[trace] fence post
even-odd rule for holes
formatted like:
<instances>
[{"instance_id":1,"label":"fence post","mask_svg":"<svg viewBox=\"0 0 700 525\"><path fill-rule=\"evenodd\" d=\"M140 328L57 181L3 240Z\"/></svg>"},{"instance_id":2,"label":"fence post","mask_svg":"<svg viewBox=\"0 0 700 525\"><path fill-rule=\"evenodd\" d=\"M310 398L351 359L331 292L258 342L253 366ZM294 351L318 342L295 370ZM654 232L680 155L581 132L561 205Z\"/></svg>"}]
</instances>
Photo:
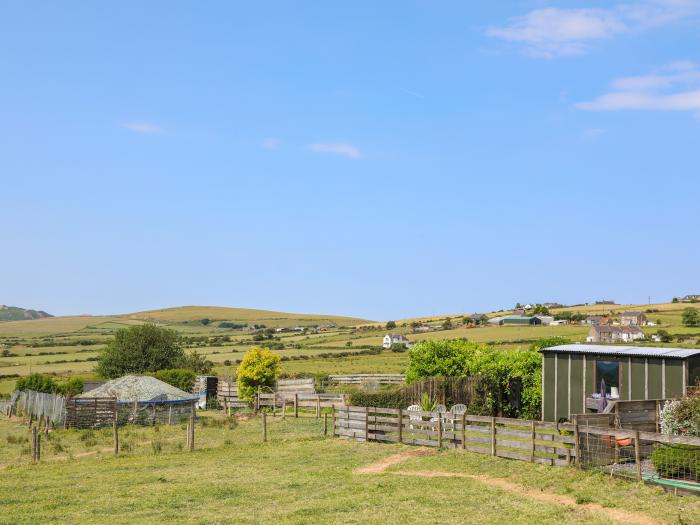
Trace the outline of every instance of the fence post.
<instances>
[{"instance_id":1,"label":"fence post","mask_svg":"<svg viewBox=\"0 0 700 525\"><path fill-rule=\"evenodd\" d=\"M115 412L113 422L113 427L114 449L114 454L117 455L119 454L119 445L118 426L117 413L116 408L116 404L115 407Z\"/></svg>"},{"instance_id":2,"label":"fence post","mask_svg":"<svg viewBox=\"0 0 700 525\"><path fill-rule=\"evenodd\" d=\"M285 420L286 418L286 414L287 398L283 396L282 401L282 419Z\"/></svg>"},{"instance_id":3,"label":"fence post","mask_svg":"<svg viewBox=\"0 0 700 525\"><path fill-rule=\"evenodd\" d=\"M168 418L168 425L172 425L172 406L169 407Z\"/></svg>"},{"instance_id":4,"label":"fence post","mask_svg":"<svg viewBox=\"0 0 700 525\"><path fill-rule=\"evenodd\" d=\"M37 461L36 447L37 445L37 432L35 427L31 427L32 439L32 461L35 462Z\"/></svg>"},{"instance_id":5,"label":"fence post","mask_svg":"<svg viewBox=\"0 0 700 525\"><path fill-rule=\"evenodd\" d=\"M37 433L36 438L36 463L40 462L41 454L41 433Z\"/></svg>"},{"instance_id":6,"label":"fence post","mask_svg":"<svg viewBox=\"0 0 700 525\"><path fill-rule=\"evenodd\" d=\"M365 409L365 441L368 442L369 440L369 409L367 406Z\"/></svg>"},{"instance_id":7,"label":"fence post","mask_svg":"<svg viewBox=\"0 0 700 525\"><path fill-rule=\"evenodd\" d=\"M536 444L535 446L536 434L536 425L534 420L532 420L531 423L531 445L530 458L530 462L534 462L535 454L535 450Z\"/></svg>"},{"instance_id":8,"label":"fence post","mask_svg":"<svg viewBox=\"0 0 700 525\"><path fill-rule=\"evenodd\" d=\"M438 426L437 430L438 434L438 448L442 448L442 413L438 411Z\"/></svg>"},{"instance_id":9,"label":"fence post","mask_svg":"<svg viewBox=\"0 0 700 525\"><path fill-rule=\"evenodd\" d=\"M260 401L259 397L260 395L259 386L255 396L254 403L254 408L255 412L258 412L259 411Z\"/></svg>"},{"instance_id":10,"label":"fence post","mask_svg":"<svg viewBox=\"0 0 700 525\"><path fill-rule=\"evenodd\" d=\"M462 435L461 433L462 441L462 449L466 449L466 412L462 414L461 425L462 423Z\"/></svg>"},{"instance_id":11,"label":"fence post","mask_svg":"<svg viewBox=\"0 0 700 525\"><path fill-rule=\"evenodd\" d=\"M403 424L403 410L399 408L398 413L398 442L402 444Z\"/></svg>"},{"instance_id":12,"label":"fence post","mask_svg":"<svg viewBox=\"0 0 700 525\"><path fill-rule=\"evenodd\" d=\"M267 443L267 422L266 413L264 410L262 413L262 439L263 443Z\"/></svg>"},{"instance_id":13,"label":"fence post","mask_svg":"<svg viewBox=\"0 0 700 525\"><path fill-rule=\"evenodd\" d=\"M319 418L320 418L320 394L317 394L316 401L316 417Z\"/></svg>"},{"instance_id":14,"label":"fence post","mask_svg":"<svg viewBox=\"0 0 700 525\"><path fill-rule=\"evenodd\" d=\"M193 451L195 446L195 405L194 401L191 405L191 412L189 430L189 434L188 447L190 451Z\"/></svg>"},{"instance_id":15,"label":"fence post","mask_svg":"<svg viewBox=\"0 0 700 525\"><path fill-rule=\"evenodd\" d=\"M491 416L490 426L491 448L491 455L494 456L496 455L496 436L495 417Z\"/></svg>"},{"instance_id":16,"label":"fence post","mask_svg":"<svg viewBox=\"0 0 700 525\"><path fill-rule=\"evenodd\" d=\"M326 413L324 413L324 437L327 436L328 430L328 414Z\"/></svg>"},{"instance_id":17,"label":"fence post","mask_svg":"<svg viewBox=\"0 0 700 525\"><path fill-rule=\"evenodd\" d=\"M298 393L295 393L294 396L294 417L297 418L298 418Z\"/></svg>"},{"instance_id":18,"label":"fence post","mask_svg":"<svg viewBox=\"0 0 700 525\"><path fill-rule=\"evenodd\" d=\"M634 440L635 448L635 459L637 475L637 480L640 481L642 480L642 468L640 458L640 442L639 431L636 431Z\"/></svg>"},{"instance_id":19,"label":"fence post","mask_svg":"<svg viewBox=\"0 0 700 525\"><path fill-rule=\"evenodd\" d=\"M574 428L575 450L575 464L576 468L581 468L581 458L580 435L579 426L576 416L574 419Z\"/></svg>"},{"instance_id":20,"label":"fence post","mask_svg":"<svg viewBox=\"0 0 700 525\"><path fill-rule=\"evenodd\" d=\"M336 411L335 404L332 404L332 437L335 437L336 417L335 412Z\"/></svg>"}]
</instances>

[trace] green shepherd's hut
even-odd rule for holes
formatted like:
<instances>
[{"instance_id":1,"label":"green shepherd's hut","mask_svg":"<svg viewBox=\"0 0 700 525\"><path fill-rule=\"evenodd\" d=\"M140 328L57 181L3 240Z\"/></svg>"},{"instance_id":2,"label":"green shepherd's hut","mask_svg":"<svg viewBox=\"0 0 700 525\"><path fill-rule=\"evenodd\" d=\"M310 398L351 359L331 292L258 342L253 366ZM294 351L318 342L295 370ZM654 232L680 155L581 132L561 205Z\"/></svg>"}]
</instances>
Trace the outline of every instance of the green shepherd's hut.
<instances>
[{"instance_id":1,"label":"green shepherd's hut","mask_svg":"<svg viewBox=\"0 0 700 525\"><path fill-rule=\"evenodd\" d=\"M700 349L582 344L569 344L542 348L542 419L546 421L556 421L563 417L569 419L571 415L605 411L608 401L647 400L666 399L687 394L688 388L700 383ZM604 387L605 397L601 394Z\"/></svg>"}]
</instances>

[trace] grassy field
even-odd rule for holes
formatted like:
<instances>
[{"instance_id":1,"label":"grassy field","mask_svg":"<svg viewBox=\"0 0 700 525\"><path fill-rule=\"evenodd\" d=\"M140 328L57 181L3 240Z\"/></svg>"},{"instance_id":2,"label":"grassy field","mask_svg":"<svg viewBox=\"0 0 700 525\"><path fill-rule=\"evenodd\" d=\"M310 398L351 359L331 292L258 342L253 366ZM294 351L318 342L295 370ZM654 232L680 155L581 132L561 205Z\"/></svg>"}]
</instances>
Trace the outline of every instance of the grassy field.
<instances>
[{"instance_id":1,"label":"grassy field","mask_svg":"<svg viewBox=\"0 0 700 525\"><path fill-rule=\"evenodd\" d=\"M229 422L219 415L205 414L197 428L197 451L184 452L185 432L182 426L122 429L122 444L129 444L121 457L111 455L109 432L55 431L45 443L42 463L34 466L28 463L27 429L0 417L0 481L1 523L220 523L465 523L582 524L637 523L700 523L700 502L694 498L679 498L652 488L569 468L550 467L456 451L444 451L376 469L389 457L417 449L406 446L356 442L322 436L322 420L310 418L269 419L269 443L260 443L260 418ZM370 466L370 473L358 470Z\"/></svg>"}]
</instances>

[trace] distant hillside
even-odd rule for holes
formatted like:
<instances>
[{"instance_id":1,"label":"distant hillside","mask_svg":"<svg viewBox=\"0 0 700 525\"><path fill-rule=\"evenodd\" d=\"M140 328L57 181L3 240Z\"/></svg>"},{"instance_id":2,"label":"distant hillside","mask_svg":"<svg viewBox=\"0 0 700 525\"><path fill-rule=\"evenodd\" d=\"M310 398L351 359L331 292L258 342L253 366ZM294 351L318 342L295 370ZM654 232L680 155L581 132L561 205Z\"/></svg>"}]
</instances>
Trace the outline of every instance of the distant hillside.
<instances>
[{"instance_id":1,"label":"distant hillside","mask_svg":"<svg viewBox=\"0 0 700 525\"><path fill-rule=\"evenodd\" d=\"M53 316L45 312L31 309L26 309L12 306L0 305L0 321L9 321L32 320L45 318Z\"/></svg>"}]
</instances>

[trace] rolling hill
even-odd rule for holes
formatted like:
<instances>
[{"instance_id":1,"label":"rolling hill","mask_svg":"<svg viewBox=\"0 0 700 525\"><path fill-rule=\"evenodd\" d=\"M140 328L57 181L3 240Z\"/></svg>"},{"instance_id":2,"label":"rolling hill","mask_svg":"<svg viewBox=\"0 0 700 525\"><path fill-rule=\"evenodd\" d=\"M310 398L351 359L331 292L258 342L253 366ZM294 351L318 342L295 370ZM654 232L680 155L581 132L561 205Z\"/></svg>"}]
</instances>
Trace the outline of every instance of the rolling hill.
<instances>
[{"instance_id":1,"label":"rolling hill","mask_svg":"<svg viewBox=\"0 0 700 525\"><path fill-rule=\"evenodd\" d=\"M53 317L52 315L40 310L26 309L19 307L3 305L0 305L0 321L11 321L32 320Z\"/></svg>"}]
</instances>

